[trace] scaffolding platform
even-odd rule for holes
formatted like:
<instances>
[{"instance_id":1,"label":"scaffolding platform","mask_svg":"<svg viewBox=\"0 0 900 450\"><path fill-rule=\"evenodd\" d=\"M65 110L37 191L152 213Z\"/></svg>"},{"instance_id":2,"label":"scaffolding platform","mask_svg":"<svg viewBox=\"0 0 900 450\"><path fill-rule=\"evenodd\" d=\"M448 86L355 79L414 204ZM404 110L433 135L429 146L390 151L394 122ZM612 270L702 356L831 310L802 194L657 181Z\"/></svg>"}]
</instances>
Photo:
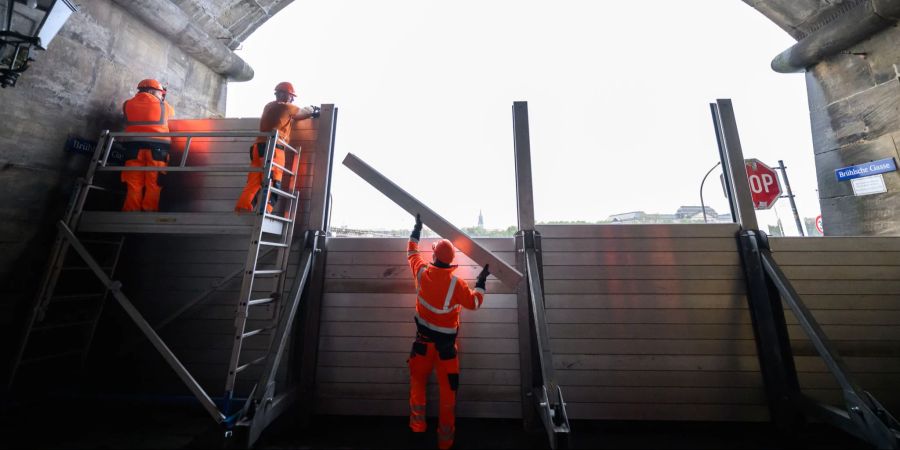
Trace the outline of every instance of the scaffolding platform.
<instances>
[{"instance_id":1,"label":"scaffolding platform","mask_svg":"<svg viewBox=\"0 0 900 450\"><path fill-rule=\"evenodd\" d=\"M83 232L137 234L177 234L226 235L250 235L259 219L258 213L210 212L141 212L83 211L77 230ZM263 218L262 229L263 233L281 234L289 220L279 216L267 214Z\"/></svg>"}]
</instances>

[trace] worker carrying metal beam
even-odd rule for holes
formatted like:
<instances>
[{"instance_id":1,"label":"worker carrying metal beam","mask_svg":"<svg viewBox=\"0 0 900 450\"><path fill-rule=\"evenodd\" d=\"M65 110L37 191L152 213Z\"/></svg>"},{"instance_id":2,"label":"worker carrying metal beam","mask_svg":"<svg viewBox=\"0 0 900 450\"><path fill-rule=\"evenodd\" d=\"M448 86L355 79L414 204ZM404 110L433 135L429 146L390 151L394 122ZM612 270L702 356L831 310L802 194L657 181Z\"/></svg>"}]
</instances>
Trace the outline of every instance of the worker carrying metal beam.
<instances>
[{"instance_id":1,"label":"worker carrying metal beam","mask_svg":"<svg viewBox=\"0 0 900 450\"><path fill-rule=\"evenodd\" d=\"M410 370L410 417L409 426L414 433L424 433L426 429L426 388L429 375L436 368L440 391L439 412L438 445L440 449L448 449L453 445L455 430L455 408L460 372L458 350L456 339L459 326L460 306L475 311L483 305L489 265L485 265L477 277L474 291L469 288L466 281L453 274L458 266L452 265L455 255L455 249L449 240L443 239L434 243L432 261L429 265L419 253L418 244L423 223L418 213L408 244L408 261L416 283L417 296L415 320L417 331L408 362Z\"/></svg>"},{"instance_id":2,"label":"worker carrying metal beam","mask_svg":"<svg viewBox=\"0 0 900 450\"><path fill-rule=\"evenodd\" d=\"M168 121L175 116L174 110L165 100L167 89L156 79L143 79L137 86L138 94L123 103L123 110L125 121L125 132L162 133L169 133ZM121 211L158 211L161 188L158 183L159 171L122 171L120 180L127 185L127 194ZM164 167L168 165L170 145L170 137L136 137L125 139L125 167Z\"/></svg>"},{"instance_id":3,"label":"worker carrying metal beam","mask_svg":"<svg viewBox=\"0 0 900 450\"><path fill-rule=\"evenodd\" d=\"M293 121L303 120L318 117L318 108L311 106L302 108L292 104L297 95L291 82L280 82L275 87L275 101L269 102L264 108L260 121L259 130L265 132L278 130L278 136L285 142L289 142ZM253 203L261 186L264 175L260 172L249 172L247 182L235 206L235 212L251 212L253 208ZM250 149L251 167L263 168L263 160L266 148L266 137L258 137ZM284 144L276 143L272 162L285 168ZM280 190L284 170L273 165L272 170L272 186ZM267 212L271 213L278 198L273 192L269 197L269 203L266 207Z\"/></svg>"}]
</instances>

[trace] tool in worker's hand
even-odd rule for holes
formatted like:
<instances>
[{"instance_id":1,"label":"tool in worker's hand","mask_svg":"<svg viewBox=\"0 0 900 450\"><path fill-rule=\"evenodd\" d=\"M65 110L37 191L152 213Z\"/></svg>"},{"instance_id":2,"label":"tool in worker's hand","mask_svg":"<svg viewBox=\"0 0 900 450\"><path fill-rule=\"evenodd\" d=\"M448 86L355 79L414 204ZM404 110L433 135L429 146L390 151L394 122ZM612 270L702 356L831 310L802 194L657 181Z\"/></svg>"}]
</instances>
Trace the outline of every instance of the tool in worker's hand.
<instances>
[{"instance_id":1,"label":"tool in worker's hand","mask_svg":"<svg viewBox=\"0 0 900 450\"><path fill-rule=\"evenodd\" d=\"M311 116L313 118L318 118L320 115L321 108L317 106L311 105L310 106L311 111L312 109Z\"/></svg>"}]
</instances>

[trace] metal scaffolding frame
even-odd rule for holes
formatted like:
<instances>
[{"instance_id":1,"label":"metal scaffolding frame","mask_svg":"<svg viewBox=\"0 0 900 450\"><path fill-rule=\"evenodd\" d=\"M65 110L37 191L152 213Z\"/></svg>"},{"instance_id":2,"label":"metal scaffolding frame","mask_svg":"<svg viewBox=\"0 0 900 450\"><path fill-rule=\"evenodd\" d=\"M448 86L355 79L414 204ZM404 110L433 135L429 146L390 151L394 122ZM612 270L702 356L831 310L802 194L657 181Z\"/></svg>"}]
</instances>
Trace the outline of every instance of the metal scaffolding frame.
<instances>
[{"instance_id":1,"label":"metal scaffolding frame","mask_svg":"<svg viewBox=\"0 0 900 450\"><path fill-rule=\"evenodd\" d=\"M292 246L294 225L299 209L299 189L298 184L300 153L273 132L122 133L105 131L101 134L85 177L79 181L63 220L58 223L59 232L47 268L41 290L36 298L13 365L10 381L12 385L33 331L53 302L58 277L70 247L80 257L127 314L214 420L225 427L227 438L235 427L248 429L246 445L252 445L266 427L297 398L295 386L276 394L275 375L280 367L301 300L316 265L315 254L322 252L324 230L328 227L328 205L336 113L335 105L322 105L319 130L325 130L326 136L319 136L321 156L316 161L318 195L311 199L311 229L306 234L296 278L290 294L282 299L288 261ZM254 224L250 229L250 246L246 263L241 270L228 276L162 321L158 327L164 326L206 298L225 282L243 274L244 281L236 309L235 338L226 384L225 405L221 410L122 291L122 284L105 271L76 234L89 193L105 189L93 183L97 172L130 171L202 172L213 173L259 172L263 174L262 190L258 193ZM253 138L266 137L263 168L227 166L191 166L187 164L192 140L196 138ZM109 157L117 139L149 138L185 138L185 144L179 165L162 167L125 167L109 165ZM261 334L264 330L244 330L250 306L277 303L274 333L264 357L242 363L240 356L241 344L244 339ZM244 369L254 364L264 364L264 370L243 405L234 412L229 411L236 376ZM277 276L271 297L264 299L253 299L253 278L259 276ZM272 193L288 199L285 216L268 213L265 208ZM259 269L261 246L270 246L277 256L274 268ZM286 188L272 186L272 169L278 167L291 177ZM280 166L273 161L276 144L291 154L289 167ZM176 226L169 232L180 233Z\"/></svg>"}]
</instances>

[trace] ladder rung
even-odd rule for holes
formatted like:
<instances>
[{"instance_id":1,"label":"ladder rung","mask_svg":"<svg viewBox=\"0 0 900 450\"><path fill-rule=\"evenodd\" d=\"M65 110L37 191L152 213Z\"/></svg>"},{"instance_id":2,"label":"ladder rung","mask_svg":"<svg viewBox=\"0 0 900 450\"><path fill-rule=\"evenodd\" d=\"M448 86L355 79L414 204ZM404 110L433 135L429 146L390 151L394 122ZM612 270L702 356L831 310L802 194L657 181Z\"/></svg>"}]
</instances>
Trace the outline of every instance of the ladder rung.
<instances>
[{"instance_id":1,"label":"ladder rung","mask_svg":"<svg viewBox=\"0 0 900 450\"><path fill-rule=\"evenodd\" d=\"M270 187L270 190L280 196L283 196L288 198L295 199L298 197L295 195L274 187Z\"/></svg>"},{"instance_id":2,"label":"ladder rung","mask_svg":"<svg viewBox=\"0 0 900 450\"><path fill-rule=\"evenodd\" d=\"M269 297L271 298L264 298L251 300L248 302L248 306L254 306L264 304L266 304L274 301L274 298Z\"/></svg>"},{"instance_id":3,"label":"ladder rung","mask_svg":"<svg viewBox=\"0 0 900 450\"><path fill-rule=\"evenodd\" d=\"M265 246L277 247L284 248L288 247L288 245L283 243L272 242L266 241L259 241L259 244Z\"/></svg>"},{"instance_id":4,"label":"ladder rung","mask_svg":"<svg viewBox=\"0 0 900 450\"><path fill-rule=\"evenodd\" d=\"M242 335L242 339L243 339L254 336L270 329L271 328L260 328L262 329L251 330L253 331L246 332Z\"/></svg>"},{"instance_id":5,"label":"ladder rung","mask_svg":"<svg viewBox=\"0 0 900 450\"><path fill-rule=\"evenodd\" d=\"M268 269L264 270L256 270L254 271L254 275L278 275L283 273L284 271L280 269Z\"/></svg>"},{"instance_id":6,"label":"ladder rung","mask_svg":"<svg viewBox=\"0 0 900 450\"><path fill-rule=\"evenodd\" d=\"M82 326L92 324L95 322L92 320L87 321L83 321L64 323L55 324L41 325L33 327L33 330L38 331L57 329L72 327Z\"/></svg>"},{"instance_id":7,"label":"ladder rung","mask_svg":"<svg viewBox=\"0 0 900 450\"><path fill-rule=\"evenodd\" d=\"M23 359L20 363L22 365L35 363L52 359L64 357L69 356L79 355L83 353L83 348L78 350L72 350L64 352L54 354L46 355Z\"/></svg>"},{"instance_id":8,"label":"ladder rung","mask_svg":"<svg viewBox=\"0 0 900 450\"><path fill-rule=\"evenodd\" d=\"M257 358L245 364L240 366L235 369L235 373L239 373L251 366L257 364L266 360L267 356L263 356L258 358Z\"/></svg>"},{"instance_id":9,"label":"ladder rung","mask_svg":"<svg viewBox=\"0 0 900 450\"><path fill-rule=\"evenodd\" d=\"M269 219L275 220L288 223L291 222L291 219L267 213L265 213L264 216Z\"/></svg>"},{"instance_id":10,"label":"ladder rung","mask_svg":"<svg viewBox=\"0 0 900 450\"><path fill-rule=\"evenodd\" d=\"M285 167L273 162L272 165L281 169L286 173L287 173L292 176L294 175L294 172L290 170Z\"/></svg>"}]
</instances>

